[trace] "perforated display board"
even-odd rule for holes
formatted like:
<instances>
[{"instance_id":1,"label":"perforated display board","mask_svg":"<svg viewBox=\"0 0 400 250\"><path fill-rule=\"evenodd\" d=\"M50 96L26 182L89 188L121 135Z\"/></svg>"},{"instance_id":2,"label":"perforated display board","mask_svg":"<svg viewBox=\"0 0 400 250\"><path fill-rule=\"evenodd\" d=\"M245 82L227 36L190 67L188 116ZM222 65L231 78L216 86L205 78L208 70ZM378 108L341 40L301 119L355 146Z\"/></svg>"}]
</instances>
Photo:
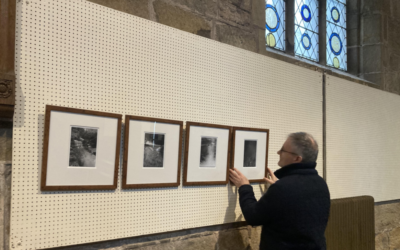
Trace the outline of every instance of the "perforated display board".
<instances>
[{"instance_id":1,"label":"perforated display board","mask_svg":"<svg viewBox=\"0 0 400 250\"><path fill-rule=\"evenodd\" d=\"M275 152L280 149L288 133L299 131L311 132L322 146L322 74L312 71L185 32L81 0L68 1L60 0L22 0L17 3L17 34L16 47L17 93L13 137L13 168L11 222L11 245L13 249L39 249L115 239L232 222L243 220L240 210L236 188L227 185L121 190L121 165L119 170L118 187L116 191L85 191L41 192L39 188L44 130L44 116L46 104L114 113L244 127L249 127L270 129L269 165L273 170L277 169L278 156ZM265 185L253 184L258 199ZM322 154L318 161L318 171L322 176Z\"/></svg>"},{"instance_id":2,"label":"perforated display board","mask_svg":"<svg viewBox=\"0 0 400 250\"><path fill-rule=\"evenodd\" d=\"M331 194L331 198L340 198L367 195L373 196L376 202L389 200L400 199L400 184L399 180L400 172L400 115L399 111L400 99L397 95L354 83L327 75L327 156L327 181Z\"/></svg>"}]
</instances>

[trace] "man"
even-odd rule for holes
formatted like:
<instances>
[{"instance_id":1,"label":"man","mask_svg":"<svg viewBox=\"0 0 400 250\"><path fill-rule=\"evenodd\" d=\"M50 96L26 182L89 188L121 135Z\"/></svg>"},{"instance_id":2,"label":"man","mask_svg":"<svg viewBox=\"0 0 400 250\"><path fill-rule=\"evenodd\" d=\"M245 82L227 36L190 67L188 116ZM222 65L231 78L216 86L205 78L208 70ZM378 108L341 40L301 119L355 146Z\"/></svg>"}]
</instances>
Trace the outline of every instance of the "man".
<instances>
[{"instance_id":1,"label":"man","mask_svg":"<svg viewBox=\"0 0 400 250\"><path fill-rule=\"evenodd\" d=\"M230 179L239 189L239 199L242 212L248 224L254 226L263 225L261 236L260 249L277 250L326 250L326 240L324 234L328 220L330 205L330 196L328 188L324 180L320 177L315 169L318 152L318 144L311 135L303 132L290 134L281 149L277 152L280 157L278 164L281 168L274 173L268 168L268 178L264 178L266 182L272 184L258 202L255 198L253 190L246 177L238 169L230 170Z\"/></svg>"}]
</instances>

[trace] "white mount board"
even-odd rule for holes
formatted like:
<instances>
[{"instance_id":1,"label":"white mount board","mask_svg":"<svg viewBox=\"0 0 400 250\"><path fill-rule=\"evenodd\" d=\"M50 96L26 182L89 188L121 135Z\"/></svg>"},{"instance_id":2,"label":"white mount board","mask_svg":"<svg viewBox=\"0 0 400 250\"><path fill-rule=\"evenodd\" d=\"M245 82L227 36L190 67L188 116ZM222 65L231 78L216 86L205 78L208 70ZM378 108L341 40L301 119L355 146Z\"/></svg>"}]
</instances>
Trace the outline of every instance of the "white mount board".
<instances>
[{"instance_id":1,"label":"white mount board","mask_svg":"<svg viewBox=\"0 0 400 250\"><path fill-rule=\"evenodd\" d=\"M270 129L269 160L268 164L272 170L277 170L278 152L289 132L304 131L313 134L322 147L322 74L211 40L81 0L23 0L17 2L16 66L17 75L16 88L16 104L14 120L11 226L11 246L15 249L39 249L115 239L232 222L243 219L237 199L237 190L229 186L212 186L121 190L121 166L119 172L118 189L111 191L41 192L39 188L44 130L45 104L115 113L236 126ZM253 184L256 196L260 197L264 185ZM322 176L322 154L319 155L317 169Z\"/></svg>"}]
</instances>

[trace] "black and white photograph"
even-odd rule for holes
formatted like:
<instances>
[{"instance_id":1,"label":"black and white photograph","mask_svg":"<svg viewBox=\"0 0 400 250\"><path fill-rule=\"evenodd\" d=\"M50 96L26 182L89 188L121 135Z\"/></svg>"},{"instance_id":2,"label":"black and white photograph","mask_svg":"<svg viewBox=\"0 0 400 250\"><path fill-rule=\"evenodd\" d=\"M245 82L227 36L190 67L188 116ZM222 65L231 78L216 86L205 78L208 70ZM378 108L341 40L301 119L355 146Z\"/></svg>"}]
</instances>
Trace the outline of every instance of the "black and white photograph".
<instances>
[{"instance_id":1,"label":"black and white photograph","mask_svg":"<svg viewBox=\"0 0 400 250\"><path fill-rule=\"evenodd\" d=\"M98 128L92 128L78 127L72 126L71 129L70 147L69 162L69 167L96 167L96 152L97 144Z\"/></svg>"},{"instance_id":2,"label":"black and white photograph","mask_svg":"<svg viewBox=\"0 0 400 250\"><path fill-rule=\"evenodd\" d=\"M255 140L244 140L244 158L243 167L256 167L256 161L257 145L257 141Z\"/></svg>"},{"instance_id":3,"label":"black and white photograph","mask_svg":"<svg viewBox=\"0 0 400 250\"><path fill-rule=\"evenodd\" d=\"M144 146L144 156L143 167L158 167L162 168L163 167L164 157L164 152L165 134L155 133L145 133Z\"/></svg>"},{"instance_id":4,"label":"black and white photograph","mask_svg":"<svg viewBox=\"0 0 400 250\"><path fill-rule=\"evenodd\" d=\"M41 191L60 191L83 190L113 190L117 188L118 174L120 154L122 115L118 114L56 106L46 105L44 138L43 145L41 183Z\"/></svg>"},{"instance_id":5,"label":"black and white photograph","mask_svg":"<svg viewBox=\"0 0 400 250\"><path fill-rule=\"evenodd\" d=\"M216 165L216 156L217 142L217 138L215 137L202 137L201 140L201 144L200 163L200 167L215 167Z\"/></svg>"}]
</instances>

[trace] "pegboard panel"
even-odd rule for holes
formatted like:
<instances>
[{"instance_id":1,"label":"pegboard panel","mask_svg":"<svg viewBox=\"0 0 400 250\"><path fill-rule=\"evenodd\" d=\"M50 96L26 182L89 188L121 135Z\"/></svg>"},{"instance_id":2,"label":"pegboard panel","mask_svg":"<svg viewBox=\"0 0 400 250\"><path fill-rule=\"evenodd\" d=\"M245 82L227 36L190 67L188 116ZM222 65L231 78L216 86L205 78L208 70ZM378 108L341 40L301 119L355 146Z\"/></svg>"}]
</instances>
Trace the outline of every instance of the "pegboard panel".
<instances>
[{"instance_id":1,"label":"pegboard panel","mask_svg":"<svg viewBox=\"0 0 400 250\"><path fill-rule=\"evenodd\" d=\"M107 112L178 120L270 129L269 165L273 170L277 170L278 152L289 132L308 131L322 144L322 74L312 71L185 32L81 0L22 0L17 2L17 42L16 57L17 83L13 138L13 167L11 223L11 244L14 249L36 249L70 245L164 232L220 224L243 220L238 202L237 189L230 186L212 186L121 190L121 166L119 172L118 190L110 191L41 192L39 188L44 130L45 104ZM265 187L259 184L253 184L256 196L260 197ZM318 171L322 175L322 154L318 161Z\"/></svg>"},{"instance_id":2,"label":"pegboard panel","mask_svg":"<svg viewBox=\"0 0 400 250\"><path fill-rule=\"evenodd\" d=\"M400 184L399 180L400 172L400 115L399 111L400 99L398 95L386 92L327 75L327 174L327 181L331 194L331 198L339 198L369 195L374 197L375 202L400 199Z\"/></svg>"}]
</instances>

